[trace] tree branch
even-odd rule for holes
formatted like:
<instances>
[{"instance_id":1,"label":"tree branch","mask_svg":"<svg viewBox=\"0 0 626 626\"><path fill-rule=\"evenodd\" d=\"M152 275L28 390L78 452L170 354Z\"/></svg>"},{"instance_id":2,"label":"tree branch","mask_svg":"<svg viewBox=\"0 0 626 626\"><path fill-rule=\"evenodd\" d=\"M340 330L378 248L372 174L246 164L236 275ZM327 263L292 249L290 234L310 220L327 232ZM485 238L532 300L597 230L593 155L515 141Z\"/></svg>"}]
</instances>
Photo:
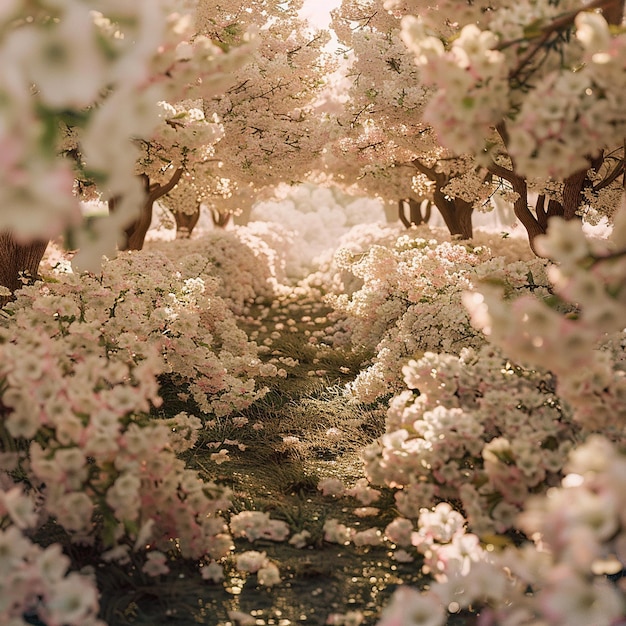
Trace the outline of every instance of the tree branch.
<instances>
[{"instance_id":1,"label":"tree branch","mask_svg":"<svg viewBox=\"0 0 626 626\"><path fill-rule=\"evenodd\" d=\"M625 170L625 159L620 159L611 172L604 178L591 188L595 192L596 192L607 187L619 177Z\"/></svg>"},{"instance_id":2,"label":"tree branch","mask_svg":"<svg viewBox=\"0 0 626 626\"><path fill-rule=\"evenodd\" d=\"M584 7L580 9L568 12L554 20L539 30L534 37L530 36L530 39L539 39L529 49L526 53L519 61L517 65L509 74L509 80L514 79L531 60L543 46L552 34L571 27L579 13L596 9L602 9L608 23L619 24L623 14L624 0L595 0ZM529 38L525 38L502 42L494 49L502 50L512 46L518 44L522 41L528 41Z\"/></svg>"},{"instance_id":3,"label":"tree branch","mask_svg":"<svg viewBox=\"0 0 626 626\"><path fill-rule=\"evenodd\" d=\"M512 184L514 179L520 177L513 171L508 169L503 166L491 161L487 167L488 171L494 175L498 177L507 181Z\"/></svg>"},{"instance_id":4,"label":"tree branch","mask_svg":"<svg viewBox=\"0 0 626 626\"><path fill-rule=\"evenodd\" d=\"M411 161L411 164L423 174L427 176L431 180L436 182L439 176L439 174L433 167L429 167L419 160L419 158L416 158Z\"/></svg>"},{"instance_id":5,"label":"tree branch","mask_svg":"<svg viewBox=\"0 0 626 626\"><path fill-rule=\"evenodd\" d=\"M148 201L154 202L166 194L173 189L180 180L184 170L181 166L175 170L175 171L169 181L163 185L159 185L149 190Z\"/></svg>"}]
</instances>

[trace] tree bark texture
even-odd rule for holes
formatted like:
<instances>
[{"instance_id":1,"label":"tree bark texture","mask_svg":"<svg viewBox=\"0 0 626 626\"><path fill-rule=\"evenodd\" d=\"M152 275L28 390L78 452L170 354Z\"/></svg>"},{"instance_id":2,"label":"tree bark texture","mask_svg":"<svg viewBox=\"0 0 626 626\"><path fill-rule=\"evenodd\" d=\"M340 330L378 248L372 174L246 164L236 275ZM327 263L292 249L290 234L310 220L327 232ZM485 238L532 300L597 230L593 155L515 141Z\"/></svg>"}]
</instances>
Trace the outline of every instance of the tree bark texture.
<instances>
[{"instance_id":1,"label":"tree bark texture","mask_svg":"<svg viewBox=\"0 0 626 626\"><path fill-rule=\"evenodd\" d=\"M446 226L453 237L458 237L462 239L471 239L473 235L472 217L473 209L472 204L458 198L453 199L444 195L439 184L433 195L435 205L441 214Z\"/></svg>"},{"instance_id":2,"label":"tree bark texture","mask_svg":"<svg viewBox=\"0 0 626 626\"><path fill-rule=\"evenodd\" d=\"M418 171L426 175L429 179L435 183L435 190L433 194L433 200L435 205L441 214L444 221L451 235L465 239L471 239L473 235L472 217L473 211L473 205L458 197L452 198L445 195L442 190L449 181L449 178L443 173L435 171L435 169L424 164L417 159L412 162Z\"/></svg>"},{"instance_id":3,"label":"tree bark texture","mask_svg":"<svg viewBox=\"0 0 626 626\"><path fill-rule=\"evenodd\" d=\"M526 179L513 171L493 162L488 166L491 173L507 181L511 184L513 191L517 193L517 197L513 205L515 214L526 230L530 246L533 252L537 254L534 244L535 237L542 234L545 234L546 230L548 217L552 214L558 214L562 210L551 201L548 204L548 209L545 208L545 196L541 195L538 198L536 207L537 213L537 217L531 212L528 202L528 191Z\"/></svg>"},{"instance_id":4,"label":"tree bark texture","mask_svg":"<svg viewBox=\"0 0 626 626\"><path fill-rule=\"evenodd\" d=\"M398 215L401 222L407 229L414 225L427 224L430 219L432 203L427 199L423 199L419 201L413 198L403 198L398 201ZM407 204L409 208L409 217L406 216L406 208ZM424 213L422 215L422 204L426 202Z\"/></svg>"},{"instance_id":5,"label":"tree bark texture","mask_svg":"<svg viewBox=\"0 0 626 626\"><path fill-rule=\"evenodd\" d=\"M190 237L199 220L200 214L200 205L197 205L196 210L193 214L183 213L176 211L174 214L176 225L176 237L182 239Z\"/></svg>"},{"instance_id":6,"label":"tree bark texture","mask_svg":"<svg viewBox=\"0 0 626 626\"><path fill-rule=\"evenodd\" d=\"M20 288L23 284L20 275L34 279L38 276L39 265L47 247L49 241L37 240L27 244L18 243L11 233L3 230L0 234L0 285L6 287L12 292ZM4 305L11 297L0 297L0 306Z\"/></svg>"},{"instance_id":7,"label":"tree bark texture","mask_svg":"<svg viewBox=\"0 0 626 626\"><path fill-rule=\"evenodd\" d=\"M125 241L120 247L121 250L141 250L144 244L146 235L152 220L154 202L166 194L174 188L181 178L183 172L183 168L178 168L173 174L169 181L163 185L156 183L151 184L148 176L144 174L141 175L146 195L138 218L125 229ZM116 199L110 199L108 204L111 212L115 211L116 207Z\"/></svg>"}]
</instances>

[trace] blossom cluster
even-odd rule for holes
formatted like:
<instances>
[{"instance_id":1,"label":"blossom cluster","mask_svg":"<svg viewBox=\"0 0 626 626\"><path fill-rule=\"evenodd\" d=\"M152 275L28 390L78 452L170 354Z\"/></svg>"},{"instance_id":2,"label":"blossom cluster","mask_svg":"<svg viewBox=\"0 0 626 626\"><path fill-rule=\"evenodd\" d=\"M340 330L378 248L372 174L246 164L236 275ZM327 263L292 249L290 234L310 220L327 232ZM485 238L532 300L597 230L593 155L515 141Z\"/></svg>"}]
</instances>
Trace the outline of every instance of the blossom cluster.
<instances>
[{"instance_id":1,"label":"blossom cluster","mask_svg":"<svg viewBox=\"0 0 626 626\"><path fill-rule=\"evenodd\" d=\"M243 314L245 307L257 301L267 301L274 297L284 276L285 257L284 252L286 247L284 241L289 235L280 229L266 225L265 228L243 226L232 229L217 229L206 232L195 238L177 240L170 242L149 242L146 249L158 251L173 261L183 258L190 260L195 259L197 266L196 272L201 271L210 273L216 283L215 294L226 302L229 308L236 314Z\"/></svg>"},{"instance_id":2,"label":"blossom cluster","mask_svg":"<svg viewBox=\"0 0 626 626\"><path fill-rule=\"evenodd\" d=\"M135 214L144 192L135 174L138 139L148 140L158 123L158 101L213 95L231 81L230 70L240 63L241 50L226 54L206 37L195 36L192 4L180 8L168 0L143 0L132 4L71 0L53 4L36 0L25 7L19 2L5 3L0 14L0 47L5 68L0 77L0 114L3 120L0 141L5 162L0 175L2 192L0 228L12 230L20 240L56 237L69 227L76 228L76 238L89 259L84 267L97 267L101 259L97 251L89 256L87 232L105 235L114 250L117 233ZM74 162L60 155L67 137L79 142L81 165L98 184L99 190L119 200L117 215L97 224L82 223L79 202L74 193Z\"/></svg>"},{"instance_id":3,"label":"blossom cluster","mask_svg":"<svg viewBox=\"0 0 626 626\"><path fill-rule=\"evenodd\" d=\"M281 520L274 520L270 519L269 514L257 511L245 511L231 517L230 522L230 529L234 537L243 537L253 542L259 539L265 539L280 542L286 540L290 532L288 524Z\"/></svg>"},{"instance_id":4,"label":"blossom cluster","mask_svg":"<svg viewBox=\"0 0 626 626\"><path fill-rule=\"evenodd\" d=\"M188 170L192 169L193 163L203 163L214 154L214 145L221 137L223 132L216 119L207 119L202 108L202 102L182 101L173 105L162 100L158 105L159 123L148 141L138 141L140 153L135 166L135 173L147 175L152 183L167 180L172 173L172 167L183 167Z\"/></svg>"},{"instance_id":5,"label":"blossom cluster","mask_svg":"<svg viewBox=\"0 0 626 626\"><path fill-rule=\"evenodd\" d=\"M218 292L220 283L213 275L213 264L198 254L179 255L175 262L159 252L142 251L125 253L106 263L100 275L59 273L54 282L42 283L21 291L11 309L17 312L11 319L12 325L19 316L24 329L33 324L45 328L51 326L53 335L66 334L74 322L87 323L107 355L126 362L131 368L133 363L139 364L153 352L159 355L159 375L170 377L173 382L187 388L200 410L207 414L224 415L247 406L265 392L256 388L254 377L275 375L275 366L262 364L257 355L257 347L238 326L232 310ZM32 311L39 311L34 320L30 316Z\"/></svg>"},{"instance_id":6,"label":"blossom cluster","mask_svg":"<svg viewBox=\"0 0 626 626\"><path fill-rule=\"evenodd\" d=\"M266 552L260 552L251 550L243 552L236 557L236 567L240 572L256 573L259 584L267 587L271 587L277 584L281 581L279 569L267 556Z\"/></svg>"},{"instance_id":7,"label":"blossom cluster","mask_svg":"<svg viewBox=\"0 0 626 626\"><path fill-rule=\"evenodd\" d=\"M508 263L504 257L495 256L489 246L450 241L425 226L399 236L388 245L374 244L361 254L348 254L340 250L335 259L339 268L350 272L363 283L355 292L329 295L328 300L349 330L349 338L353 346L374 351L376 355L372 366L364 370L351 385L351 390L359 399L367 401L398 389L401 368L407 359L429 350L457 353L464 347L478 348L485 343L485 338L472 327L468 313L462 303L462 294L473 287L484 276L497 277L504 282L511 293L528 289L547 295L544 262L540 260ZM500 245L494 236L490 241Z\"/></svg>"},{"instance_id":8,"label":"blossom cluster","mask_svg":"<svg viewBox=\"0 0 626 626\"><path fill-rule=\"evenodd\" d=\"M463 27L447 51L440 39L429 31L421 20L413 16L406 16L403 21L402 38L420 66L422 79L428 84L436 84L438 89L431 97L424 111L424 120L433 124L443 144L461 153L479 153L483 148L485 139L490 133L490 129L501 120L509 105L509 87L507 81L507 68L504 54L496 49L497 37L491 31L484 31L474 24L468 24Z\"/></svg>"},{"instance_id":9,"label":"blossom cluster","mask_svg":"<svg viewBox=\"0 0 626 626\"><path fill-rule=\"evenodd\" d=\"M542 77L524 100L511 135L510 152L523 171L530 176L546 176L561 177L580 169L585 169L589 166L588 156L614 143L614 138L626 132L626 123L623 115L626 68L626 36L622 33L613 37L606 19L598 13L584 11L578 14L575 21L576 44L582 47L582 52L574 62L580 65L580 70L563 72L553 71Z\"/></svg>"},{"instance_id":10,"label":"blossom cluster","mask_svg":"<svg viewBox=\"0 0 626 626\"><path fill-rule=\"evenodd\" d=\"M0 562L0 621L4 624L24 624L24 617L36 618L43 623L73 626L105 626L104 622L97 619L99 607L99 595L95 583L89 575L69 571L70 559L62 553L60 544L54 543L44 548L31 541L26 534L35 525L37 516L33 502L25 495L20 487L15 486L8 490L0 490L0 551L2 555Z\"/></svg>"},{"instance_id":11,"label":"blossom cluster","mask_svg":"<svg viewBox=\"0 0 626 626\"><path fill-rule=\"evenodd\" d=\"M606 17L584 3L573 1L524 0L513 4L505 2L496 10L483 12L480 26L473 20L456 22L457 33L444 32L428 19L407 15L403 20L402 37L420 67L423 78L436 90L425 108L424 119L431 122L443 144L458 153L482 154L492 140L491 131L506 124L506 147L520 173L530 177L563 179L577 171L590 168L590 157L615 144L615 138L624 135L624 49L626 37L621 31L611 29Z\"/></svg>"},{"instance_id":12,"label":"blossom cluster","mask_svg":"<svg viewBox=\"0 0 626 626\"><path fill-rule=\"evenodd\" d=\"M499 346L512 358L528 365L546 367L557 376L557 394L571 405L577 421L592 429L601 429L619 438L623 433L626 380L624 360L626 317L623 312L626 301L623 277L626 273L626 235L626 208L622 207L616 216L612 234L607 240L594 240L585 236L579 222L552 218L547 235L537 239L537 246L558 263L549 268L548 274L558 301L540 300L529 295L504 302L501 287L496 284L478 286L477 292L464 297L474 324L488 335L490 341Z\"/></svg>"},{"instance_id":13,"label":"blossom cluster","mask_svg":"<svg viewBox=\"0 0 626 626\"><path fill-rule=\"evenodd\" d=\"M623 452L604 438L596 435L572 452L566 466L566 475L559 486L552 487L549 493L535 496L528 500L518 520L518 525L528 538L521 546L481 544L475 534L468 532L462 516L445 503L421 511L417 530L409 530L407 540L425 555L425 568L435 579L426 593L409 588L401 589L384 612L379 626L396 623L391 616L410 613L421 616L413 623L431 626L444 626L447 610L454 613L466 610L478 611L485 623L524 626L541 623L550 626L595 624L605 626L618 623L624 615L626 600L623 577L626 566L626 523L624 519L626 462Z\"/></svg>"},{"instance_id":14,"label":"blossom cluster","mask_svg":"<svg viewBox=\"0 0 626 626\"><path fill-rule=\"evenodd\" d=\"M480 351L464 348L459 356L427 352L421 359L410 361L403 369L407 389L392 399L387 415L385 434L366 448L363 454L366 475L373 484L389 486L397 490L395 495L397 508L407 518L417 518L420 510L435 501L453 502L465 515L474 532L483 535L494 532L502 533L513 527L517 515L530 494L544 491L550 484L556 484L569 451L582 435L569 410L554 393L552 377L545 371L527 370L514 365L490 346L484 346Z\"/></svg>"},{"instance_id":15,"label":"blossom cluster","mask_svg":"<svg viewBox=\"0 0 626 626\"><path fill-rule=\"evenodd\" d=\"M602 242L585 237L580 222L551 219L547 235L537 239L537 249L556 262L547 269L552 298L532 294L506 299L507 291L497 280L484 281L464 297L474 324L485 332L491 344L482 348L476 365L485 372L485 380L473 379L474 368L466 360L469 349L457 356L428 354L404 368L408 389L391 401L386 434L369 451L370 477L402 490L395 497L402 516L387 527L385 535L403 549L417 548L424 556L425 568L436 579L425 594L409 588L401 589L384 612L379 625L392 624L403 614L417 615L416 623L440 626L446 622L446 612L479 611L485 623L524 626L540 623L551 626L619 623L626 606L623 581L626 559L624 552L624 394L624 297L626 210L617 211L611 236ZM433 498L443 497L464 512L466 519L445 502L429 510ZM489 405L495 421L474 421ZM500 534L508 529L518 532L515 546ZM467 465L446 453L446 449L466 455ZM456 479L456 495L441 488Z\"/></svg>"}]
</instances>

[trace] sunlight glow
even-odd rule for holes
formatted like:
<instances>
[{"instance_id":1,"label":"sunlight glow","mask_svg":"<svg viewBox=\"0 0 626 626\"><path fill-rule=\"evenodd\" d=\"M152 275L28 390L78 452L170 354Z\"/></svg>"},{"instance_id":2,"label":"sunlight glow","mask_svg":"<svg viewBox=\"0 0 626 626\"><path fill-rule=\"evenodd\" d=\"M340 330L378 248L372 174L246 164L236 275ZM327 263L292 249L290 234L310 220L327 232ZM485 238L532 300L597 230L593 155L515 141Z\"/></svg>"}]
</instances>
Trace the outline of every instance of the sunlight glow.
<instances>
[{"instance_id":1,"label":"sunlight glow","mask_svg":"<svg viewBox=\"0 0 626 626\"><path fill-rule=\"evenodd\" d=\"M327 28L330 21L330 11L337 7L341 2L341 0L305 0L300 15L311 23L312 26L320 28Z\"/></svg>"}]
</instances>

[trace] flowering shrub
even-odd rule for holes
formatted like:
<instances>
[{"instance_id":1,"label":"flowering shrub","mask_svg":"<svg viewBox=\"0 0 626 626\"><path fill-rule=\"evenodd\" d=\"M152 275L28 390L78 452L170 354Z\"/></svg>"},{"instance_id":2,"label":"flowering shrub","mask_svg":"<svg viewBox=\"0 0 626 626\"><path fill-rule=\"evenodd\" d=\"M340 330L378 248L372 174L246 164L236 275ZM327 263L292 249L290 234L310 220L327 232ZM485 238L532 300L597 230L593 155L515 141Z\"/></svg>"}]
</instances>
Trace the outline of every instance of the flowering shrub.
<instances>
[{"instance_id":1,"label":"flowering shrub","mask_svg":"<svg viewBox=\"0 0 626 626\"><path fill-rule=\"evenodd\" d=\"M559 263L549 268L548 274L558 299L540 300L529 295L506 302L502 300L502 286L494 283L478 286L477 293L466 295L465 301L472 315L472 322L486 333L491 341L516 360L531 366L540 365L552 371L557 376L557 393L573 407L575 419L592 429L601 429L618 437L623 436L626 413L626 369L625 365L626 293L624 278L626 274L626 208L622 207L616 218L612 235L606 241L586 238L579 223L555 218L551 220L548 234L537 239L539 249ZM563 314L562 301L568 304Z\"/></svg>"},{"instance_id":2,"label":"flowering shrub","mask_svg":"<svg viewBox=\"0 0 626 626\"><path fill-rule=\"evenodd\" d=\"M428 456L439 447L463 450L468 444L457 435L474 436L465 430L468 411L453 411L473 394L480 410L492 395L473 380L466 381L467 369L447 364L445 370L455 374L441 376L437 364L444 356L429 355L405 368L408 387L418 387L421 395L415 400L408 391L395 399L390 408L391 438L372 452L375 469L406 465L415 449L424 463L412 470L417 477L426 475L425 485L411 475L411 485L401 471L386 480L405 487L398 499L400 512L412 518L425 494L438 495L429 483L431 467L446 481L464 471L464 480L457 488L473 533L466 533L465 520L447 504L438 505L434 514L422 509L418 533L413 533L410 521L399 519L386 532L402 546L417 546L436 582L425 595L412 590L396 596L380 624L391 624L396 611L425 610L434 604L456 611L467 609L480 612L485 624L612 625L624 618L626 602L622 581L626 563L623 510L625 461L622 449L624 440L624 296L626 212L623 207L616 217L611 237L602 243L586 239L579 223L552 218L547 236L537 238L538 249L559 263L547 269L555 295L551 300L530 295L510 300L497 280L479 286L477 292L464 296L474 322L507 355L533 368L549 367L555 388L540 384L534 393L518 395L518 385L507 385L494 405L500 422L513 429L514 437L500 434L485 445L478 439L486 479L476 488L471 483L476 465L466 469L457 464L438 467L440 455ZM529 541L497 553L494 545L483 547L477 536L489 528L476 516L488 509L498 532L510 527L524 531ZM445 624L445 613L430 611L430 626ZM497 503L479 498L492 492L495 485L504 497ZM518 428L510 419L512 408L525 414ZM525 370L525 380L541 382L538 370ZM558 488L554 484L555 473L563 466L566 474ZM508 499L520 510L497 511ZM469 424L479 438L486 437L481 424ZM529 436L524 430L533 423L539 428ZM445 426L448 417L448 426L440 439L436 427ZM429 393L441 399L431 405ZM561 459L569 447L569 463ZM507 371L500 356L500 374ZM589 433L599 429L606 437ZM388 464L381 462L387 450Z\"/></svg>"},{"instance_id":3,"label":"flowering shrub","mask_svg":"<svg viewBox=\"0 0 626 626\"><path fill-rule=\"evenodd\" d=\"M197 266L218 279L215 291L216 295L225 300L230 308L237 314L242 313L244 307L258 299L271 299L275 294L279 282L283 275L284 259L279 252L280 246L274 245L287 235L277 230L266 229L265 233L261 234L247 227L238 227L233 230L218 229L207 232L197 239L181 239L166 243L152 242L146 248L150 250L157 250L174 261L192 255L205 261ZM274 239L270 247L263 238Z\"/></svg>"},{"instance_id":4,"label":"flowering shrub","mask_svg":"<svg viewBox=\"0 0 626 626\"><path fill-rule=\"evenodd\" d=\"M202 480L176 456L195 444L202 421L182 413L168 420L147 417L152 407L160 406L158 377L169 376L180 388L187 389L202 411L220 416L247 406L265 390L256 390L253 375L275 372L275 366L261 366L255 347L237 327L232 312L215 293L217 281L205 273L206 260L190 255L176 265L158 253L126 253L105 265L101 276L58 273L54 282L36 284L19 291L16 300L5 307L0 325L1 438L13 452L11 474L22 476L39 496L41 523L51 516L76 541L95 543L105 559L126 560L131 549L148 549L147 573L167 570L160 553L176 552L184 557L220 559L230 552L232 541L219 512L229 507L229 490Z\"/></svg>"},{"instance_id":5,"label":"flowering shrub","mask_svg":"<svg viewBox=\"0 0 626 626\"><path fill-rule=\"evenodd\" d=\"M364 254L374 245L390 247L405 230L397 225L384 224L379 222L371 222L354 226L339 238L336 250L326 258L321 257L317 271L310 274L302 282L322 288L326 292L337 294L352 294L363 286L363 280L351 271L351 260Z\"/></svg>"},{"instance_id":6,"label":"flowering shrub","mask_svg":"<svg viewBox=\"0 0 626 626\"><path fill-rule=\"evenodd\" d=\"M319 261L333 253L339 242L352 227L384 222L385 217L380 201L366 198L356 199L340 194L337 190L309 185L300 185L288 190L283 199L261 202L253 207L248 228L263 224L272 226L279 225L289 230L298 241L297 245L290 245L286 255L286 270L289 278L305 278Z\"/></svg>"},{"instance_id":7,"label":"flowering shrub","mask_svg":"<svg viewBox=\"0 0 626 626\"><path fill-rule=\"evenodd\" d=\"M37 618L47 624L62 624L66 626L105 626L104 622L96 619L99 607L97 588L89 576L69 571L69 558L62 554L59 544L52 544L45 549L32 542L24 533L36 524L37 514L32 500L25 495L20 487L15 486L7 490L0 490L0 555L0 622L4 624L23 624L22 617L27 616Z\"/></svg>"},{"instance_id":8,"label":"flowering shrub","mask_svg":"<svg viewBox=\"0 0 626 626\"><path fill-rule=\"evenodd\" d=\"M293 232L281 224L270 221L252 221L241 227L237 227L235 231L243 243L251 248L260 262L269 266L271 276L270 285L285 283L287 276L288 256L295 246L295 237Z\"/></svg>"},{"instance_id":9,"label":"flowering shrub","mask_svg":"<svg viewBox=\"0 0 626 626\"><path fill-rule=\"evenodd\" d=\"M542 491L557 482L568 452L580 435L580 427L571 421L571 411L559 401L552 388L553 382L548 373L516 367L493 348L486 346L478 351L465 347L459 356L427 352L421 359L411 361L403 369L407 389L392 399L388 410L385 435L364 450L366 474L372 483L397 488L396 501L399 511L408 518L416 518L421 508L439 500L453 502L464 511L473 530L480 535L509 530L529 494Z\"/></svg>"},{"instance_id":10,"label":"flowering shrub","mask_svg":"<svg viewBox=\"0 0 626 626\"><path fill-rule=\"evenodd\" d=\"M546 295L544 265L541 260L508 263L501 257L494 258L488 247L436 240L429 229L416 229L413 234L400 235L391 246L372 245L366 253L357 256L343 255L344 267L363 281L363 287L351 294L339 294L328 298L338 313L346 316L352 345L376 351L373 366L363 371L350 386L351 393L365 402L398 389L397 382L401 379L400 368L408 358L428 350L458 353L464 346L477 348L485 343L485 338L472 327L469 316L461 301L463 291L472 288L481 277L498 277L510 292L527 289Z\"/></svg>"},{"instance_id":11,"label":"flowering shrub","mask_svg":"<svg viewBox=\"0 0 626 626\"><path fill-rule=\"evenodd\" d=\"M467 531L463 517L444 502L433 510L421 510L417 530L411 533L410 541L425 557L425 569L436 579L425 594L408 588L397 594L378 625L392 624L390 615L417 607L430 608L429 618L415 623L442 626L446 623L445 607L454 612L471 608L473 612L480 612L482 623L527 626L540 623L549 626L584 626L589 624L608 626L619 623L626 609L626 595L621 577L626 568L626 524L624 518L626 507L624 481L626 474L626 456L605 438L593 436L571 453L561 485L528 500L519 519L519 526L529 538L519 547L510 545L497 551L494 545L482 546L477 536Z\"/></svg>"},{"instance_id":12,"label":"flowering shrub","mask_svg":"<svg viewBox=\"0 0 626 626\"><path fill-rule=\"evenodd\" d=\"M230 309L217 294L218 281L210 275L211 265L198 255L188 255L175 263L160 253L137 252L124 254L106 264L100 276L59 274L55 282L37 285L20 291L16 301L7 308L11 314L7 329L20 325L25 335L29 327L43 328L51 337L74 341L76 334L87 333L91 336L76 348L125 363L127 367L146 367L153 360L156 375L166 375L175 383L187 389L202 412L224 415L247 406L265 392L255 388L254 376L273 375L276 367L262 364L257 356L256 347L238 327ZM155 388L149 400L157 403ZM147 404L137 410L148 410Z\"/></svg>"},{"instance_id":13,"label":"flowering shrub","mask_svg":"<svg viewBox=\"0 0 626 626\"><path fill-rule=\"evenodd\" d=\"M41 522L51 516L77 541L93 543L98 536L98 546L107 550L103 556L109 559L124 559L132 545L136 550L154 546L166 550L174 549L172 538L177 537L176 549L184 556L198 558L207 554L219 558L230 550L230 541L218 512L229 505L228 491L212 483L204 483L174 453L193 446L195 433L201 425L198 419L181 414L171 420L156 420L141 416L152 403L158 404L156 376L160 362L154 353L133 367L112 356L87 350L85 344L97 346L98 337L89 322L72 321L72 331L65 334L42 333L36 336L19 327L20 311L14 317L17 324L1 332L2 438L17 453L16 470L39 495Z\"/></svg>"}]
</instances>

